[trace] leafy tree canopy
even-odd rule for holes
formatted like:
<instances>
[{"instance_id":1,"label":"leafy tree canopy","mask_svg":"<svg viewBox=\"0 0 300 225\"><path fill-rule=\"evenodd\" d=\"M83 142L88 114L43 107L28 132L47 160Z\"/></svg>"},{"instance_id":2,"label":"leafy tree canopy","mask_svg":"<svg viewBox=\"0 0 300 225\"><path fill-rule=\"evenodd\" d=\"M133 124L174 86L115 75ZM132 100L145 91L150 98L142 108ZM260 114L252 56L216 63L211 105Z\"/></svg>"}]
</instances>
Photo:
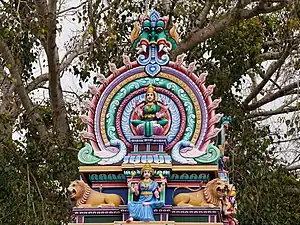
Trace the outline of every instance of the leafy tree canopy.
<instances>
[{"instance_id":1,"label":"leafy tree canopy","mask_svg":"<svg viewBox=\"0 0 300 225\"><path fill-rule=\"evenodd\" d=\"M299 184L293 171L299 168L299 86L300 2L295 0L248 0L228 1L224 0L190 1L169 0L151 1L99 1L67 1L47 0L11 1L1 0L0 5L0 151L1 158L0 167L0 224L61 224L70 221L70 213L71 205L65 190L71 180L78 178L77 169L77 151L83 144L77 132L84 128L78 117L80 110L78 106L86 96L62 88L62 79L67 76L76 76L81 86L93 78L93 74L99 72L108 74L108 62L113 62L120 66L123 52L134 59L136 51L130 48L129 37L133 24L149 6L169 17L169 26L176 22L181 39L177 49L170 53L174 60L181 53L187 54L187 62L197 61L197 73L209 71L208 83L217 85L214 97L222 97L221 112L233 118L233 122L228 133L228 142L225 149L230 158L228 165L232 182L236 185L238 192L239 211L238 218L241 224L296 224L300 219ZM63 34L70 31L65 21L70 21L77 29L65 43L61 45ZM274 121L276 117L276 125L285 129L276 130L270 121ZM12 137L16 132L23 136L20 140ZM288 143L292 145L285 150L281 143ZM40 94L45 97L37 99Z\"/></svg>"}]
</instances>

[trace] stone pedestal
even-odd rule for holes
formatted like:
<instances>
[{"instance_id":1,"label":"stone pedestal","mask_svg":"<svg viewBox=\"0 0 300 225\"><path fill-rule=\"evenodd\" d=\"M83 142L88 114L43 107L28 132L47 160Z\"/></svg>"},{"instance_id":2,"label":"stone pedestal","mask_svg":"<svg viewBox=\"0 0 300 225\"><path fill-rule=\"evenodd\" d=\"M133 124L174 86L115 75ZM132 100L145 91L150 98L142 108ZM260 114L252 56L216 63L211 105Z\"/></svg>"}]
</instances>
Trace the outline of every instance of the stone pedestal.
<instances>
[{"instance_id":1,"label":"stone pedestal","mask_svg":"<svg viewBox=\"0 0 300 225\"><path fill-rule=\"evenodd\" d=\"M133 145L133 153L138 153L136 152L143 153L155 153L159 152L163 153L164 151L164 149L167 144L167 137L165 136L153 136L149 137L141 136L134 136L130 138L130 141Z\"/></svg>"}]
</instances>

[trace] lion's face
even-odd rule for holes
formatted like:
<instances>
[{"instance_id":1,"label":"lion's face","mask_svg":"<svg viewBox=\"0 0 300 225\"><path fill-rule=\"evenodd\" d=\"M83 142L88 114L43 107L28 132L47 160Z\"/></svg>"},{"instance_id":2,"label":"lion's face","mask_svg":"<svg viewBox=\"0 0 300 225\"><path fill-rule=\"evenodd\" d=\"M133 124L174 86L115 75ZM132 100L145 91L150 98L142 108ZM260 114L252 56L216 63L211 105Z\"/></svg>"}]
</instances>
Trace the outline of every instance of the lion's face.
<instances>
[{"instance_id":1,"label":"lion's face","mask_svg":"<svg viewBox=\"0 0 300 225\"><path fill-rule=\"evenodd\" d=\"M223 197L227 195L229 190L229 187L227 182L222 180L218 178L215 179L207 183L207 188L211 190L212 194L216 196L215 197L219 198Z\"/></svg>"},{"instance_id":2,"label":"lion's face","mask_svg":"<svg viewBox=\"0 0 300 225\"><path fill-rule=\"evenodd\" d=\"M86 186L84 182L79 180L75 180L74 182L73 180L67 189L68 190L70 194L70 198L73 200L77 200L81 198L83 195L85 191L85 188Z\"/></svg>"}]
</instances>

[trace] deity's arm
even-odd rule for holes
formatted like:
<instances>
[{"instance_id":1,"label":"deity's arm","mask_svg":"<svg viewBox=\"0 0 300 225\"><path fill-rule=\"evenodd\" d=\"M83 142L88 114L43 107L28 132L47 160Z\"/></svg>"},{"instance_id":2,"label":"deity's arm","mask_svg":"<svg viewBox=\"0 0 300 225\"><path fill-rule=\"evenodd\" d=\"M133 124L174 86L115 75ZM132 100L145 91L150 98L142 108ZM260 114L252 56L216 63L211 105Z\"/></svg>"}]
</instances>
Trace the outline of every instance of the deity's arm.
<instances>
[{"instance_id":1,"label":"deity's arm","mask_svg":"<svg viewBox=\"0 0 300 225\"><path fill-rule=\"evenodd\" d=\"M164 106L158 106L158 109L155 115L157 119L164 119L166 115L166 113L168 110L168 108Z\"/></svg>"},{"instance_id":2,"label":"deity's arm","mask_svg":"<svg viewBox=\"0 0 300 225\"><path fill-rule=\"evenodd\" d=\"M129 187L130 191L133 193L135 193L135 191L134 187Z\"/></svg>"},{"instance_id":3,"label":"deity's arm","mask_svg":"<svg viewBox=\"0 0 300 225\"><path fill-rule=\"evenodd\" d=\"M135 195L138 196L139 194L139 184L135 184L134 191Z\"/></svg>"},{"instance_id":4,"label":"deity's arm","mask_svg":"<svg viewBox=\"0 0 300 225\"><path fill-rule=\"evenodd\" d=\"M228 200L227 198L226 201L223 207L223 212L225 216L230 216L228 215L236 214L236 212L233 207L232 205Z\"/></svg>"},{"instance_id":5,"label":"deity's arm","mask_svg":"<svg viewBox=\"0 0 300 225\"><path fill-rule=\"evenodd\" d=\"M166 178L162 176L164 175L160 174L159 175L161 179L161 183L160 187L159 184L157 188L160 193L165 187L166 182Z\"/></svg>"},{"instance_id":6,"label":"deity's arm","mask_svg":"<svg viewBox=\"0 0 300 225\"><path fill-rule=\"evenodd\" d=\"M134 193L135 195L139 195L139 184L135 184L134 187L131 185L131 181L128 182L128 187L131 193Z\"/></svg>"},{"instance_id":7,"label":"deity's arm","mask_svg":"<svg viewBox=\"0 0 300 225\"><path fill-rule=\"evenodd\" d=\"M144 114L142 109L140 107L136 107L135 112L140 120L141 119L142 119L144 115L142 114Z\"/></svg>"},{"instance_id":8,"label":"deity's arm","mask_svg":"<svg viewBox=\"0 0 300 225\"><path fill-rule=\"evenodd\" d=\"M157 188L154 192L154 193L155 196L158 200L160 196L159 195L160 192L159 192Z\"/></svg>"},{"instance_id":9,"label":"deity's arm","mask_svg":"<svg viewBox=\"0 0 300 225\"><path fill-rule=\"evenodd\" d=\"M165 184L163 182L161 185L157 187L157 190L160 192L162 192L165 186Z\"/></svg>"},{"instance_id":10,"label":"deity's arm","mask_svg":"<svg viewBox=\"0 0 300 225\"><path fill-rule=\"evenodd\" d=\"M156 190L159 192L161 192L163 190L158 186Z\"/></svg>"}]
</instances>

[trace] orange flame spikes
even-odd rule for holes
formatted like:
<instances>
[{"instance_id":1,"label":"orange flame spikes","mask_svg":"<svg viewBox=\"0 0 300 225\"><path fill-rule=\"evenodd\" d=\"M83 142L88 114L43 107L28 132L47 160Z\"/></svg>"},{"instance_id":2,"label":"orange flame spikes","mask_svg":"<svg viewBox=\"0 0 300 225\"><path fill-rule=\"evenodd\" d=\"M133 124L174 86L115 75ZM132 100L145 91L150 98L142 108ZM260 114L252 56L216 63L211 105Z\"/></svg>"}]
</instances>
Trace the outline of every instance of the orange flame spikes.
<instances>
[{"instance_id":1,"label":"orange flame spikes","mask_svg":"<svg viewBox=\"0 0 300 225\"><path fill-rule=\"evenodd\" d=\"M139 36L140 28L138 22L135 22L134 25L134 27L130 37L131 43L132 45L133 43Z\"/></svg>"}]
</instances>

